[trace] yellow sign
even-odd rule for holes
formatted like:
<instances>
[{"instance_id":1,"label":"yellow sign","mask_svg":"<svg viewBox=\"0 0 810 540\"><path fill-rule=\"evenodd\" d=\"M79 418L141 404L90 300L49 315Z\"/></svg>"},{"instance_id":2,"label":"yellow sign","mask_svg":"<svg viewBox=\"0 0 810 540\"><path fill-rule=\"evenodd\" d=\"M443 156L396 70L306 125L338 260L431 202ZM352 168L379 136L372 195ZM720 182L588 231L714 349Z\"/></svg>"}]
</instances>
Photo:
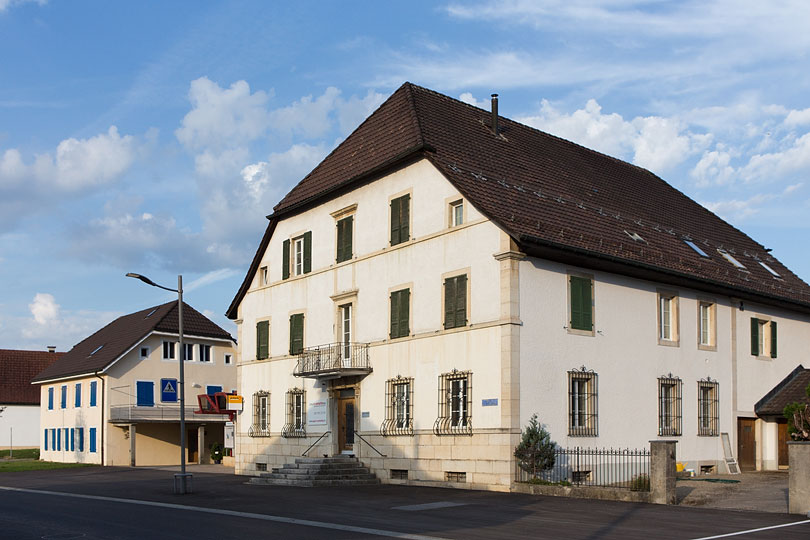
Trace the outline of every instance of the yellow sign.
<instances>
[{"instance_id":1,"label":"yellow sign","mask_svg":"<svg viewBox=\"0 0 810 540\"><path fill-rule=\"evenodd\" d=\"M229 394L227 397L227 410L236 411L243 411L243 396Z\"/></svg>"}]
</instances>

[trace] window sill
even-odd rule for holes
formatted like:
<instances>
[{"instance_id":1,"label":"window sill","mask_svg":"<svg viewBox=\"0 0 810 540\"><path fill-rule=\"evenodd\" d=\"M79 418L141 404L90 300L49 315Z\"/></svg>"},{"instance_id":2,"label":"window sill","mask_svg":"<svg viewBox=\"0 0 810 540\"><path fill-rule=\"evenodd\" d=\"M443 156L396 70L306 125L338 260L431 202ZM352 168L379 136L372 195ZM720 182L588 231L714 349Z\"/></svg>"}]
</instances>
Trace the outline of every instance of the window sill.
<instances>
[{"instance_id":1,"label":"window sill","mask_svg":"<svg viewBox=\"0 0 810 540\"><path fill-rule=\"evenodd\" d=\"M658 338L658 345L668 347L678 347L681 345L680 344L679 340L668 340L660 338Z\"/></svg>"},{"instance_id":2,"label":"window sill","mask_svg":"<svg viewBox=\"0 0 810 540\"><path fill-rule=\"evenodd\" d=\"M587 336L594 337L596 333L593 329L589 330L577 329L569 327L566 327L567 333L572 335Z\"/></svg>"},{"instance_id":3,"label":"window sill","mask_svg":"<svg viewBox=\"0 0 810 540\"><path fill-rule=\"evenodd\" d=\"M717 346L715 345L708 345L698 344L698 350L704 351L715 352L717 351Z\"/></svg>"}]
</instances>

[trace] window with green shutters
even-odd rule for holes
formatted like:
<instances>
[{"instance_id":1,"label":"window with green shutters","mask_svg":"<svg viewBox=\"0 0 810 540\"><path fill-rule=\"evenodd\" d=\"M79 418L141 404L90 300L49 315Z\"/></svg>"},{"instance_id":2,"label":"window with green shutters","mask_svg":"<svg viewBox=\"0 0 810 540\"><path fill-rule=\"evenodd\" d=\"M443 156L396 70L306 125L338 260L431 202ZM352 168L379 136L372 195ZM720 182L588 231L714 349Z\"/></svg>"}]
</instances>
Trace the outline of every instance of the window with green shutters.
<instances>
[{"instance_id":1,"label":"window with green shutters","mask_svg":"<svg viewBox=\"0 0 810 540\"><path fill-rule=\"evenodd\" d=\"M290 354L293 355L299 354L303 349L304 321L304 314L295 314L290 316Z\"/></svg>"},{"instance_id":2,"label":"window with green shutters","mask_svg":"<svg viewBox=\"0 0 810 540\"><path fill-rule=\"evenodd\" d=\"M392 292L390 296L390 338L392 339L409 336L409 314L410 292L409 288Z\"/></svg>"},{"instance_id":3,"label":"window with green shutters","mask_svg":"<svg viewBox=\"0 0 810 540\"><path fill-rule=\"evenodd\" d=\"M570 329L587 331L590 332L593 330L593 318L592 281L590 278L577 276L569 276L570 291L570 318L569 325Z\"/></svg>"},{"instance_id":4,"label":"window with green shutters","mask_svg":"<svg viewBox=\"0 0 810 540\"><path fill-rule=\"evenodd\" d=\"M339 263L352 259L352 242L353 216L350 216L337 221L337 245L336 262Z\"/></svg>"},{"instance_id":5,"label":"window with green shutters","mask_svg":"<svg viewBox=\"0 0 810 540\"><path fill-rule=\"evenodd\" d=\"M447 329L466 326L467 322L467 274L461 275L446 279L444 283L444 328Z\"/></svg>"},{"instance_id":6,"label":"window with green shutters","mask_svg":"<svg viewBox=\"0 0 810 540\"><path fill-rule=\"evenodd\" d=\"M305 274L311 272L312 233L309 231L300 236L291 240L284 240L282 247L282 279L288 279L291 274L296 276Z\"/></svg>"},{"instance_id":7,"label":"window with green shutters","mask_svg":"<svg viewBox=\"0 0 810 540\"><path fill-rule=\"evenodd\" d=\"M754 318L751 318L751 354L755 356L764 356L768 355L772 358L777 358L777 322L772 320L771 321Z\"/></svg>"},{"instance_id":8,"label":"window with green shutters","mask_svg":"<svg viewBox=\"0 0 810 540\"><path fill-rule=\"evenodd\" d=\"M269 357L269 321L259 321L256 325L256 346L257 344L256 356L257 360L261 359L265 359Z\"/></svg>"},{"instance_id":9,"label":"window with green shutters","mask_svg":"<svg viewBox=\"0 0 810 540\"><path fill-rule=\"evenodd\" d=\"M408 241L410 237L409 232L410 194L390 200L390 204L391 210L391 237L390 242L392 246Z\"/></svg>"}]
</instances>

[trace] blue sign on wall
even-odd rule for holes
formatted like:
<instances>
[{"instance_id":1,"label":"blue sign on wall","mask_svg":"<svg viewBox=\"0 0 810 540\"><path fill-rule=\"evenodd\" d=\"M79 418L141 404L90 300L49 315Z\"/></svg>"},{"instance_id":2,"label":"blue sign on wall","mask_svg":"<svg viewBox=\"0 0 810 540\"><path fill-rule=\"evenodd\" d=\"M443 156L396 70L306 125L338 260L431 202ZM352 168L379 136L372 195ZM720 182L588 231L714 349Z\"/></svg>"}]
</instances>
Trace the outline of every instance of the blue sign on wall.
<instances>
[{"instance_id":1,"label":"blue sign on wall","mask_svg":"<svg viewBox=\"0 0 810 540\"><path fill-rule=\"evenodd\" d=\"M482 399L482 406L486 407L489 406L496 406L498 405L498 401L497 397L492 399Z\"/></svg>"},{"instance_id":2,"label":"blue sign on wall","mask_svg":"<svg viewBox=\"0 0 810 540\"><path fill-rule=\"evenodd\" d=\"M160 385L161 389L161 402L178 402L177 385L177 380L172 378L168 378L166 379L161 379Z\"/></svg>"}]
</instances>

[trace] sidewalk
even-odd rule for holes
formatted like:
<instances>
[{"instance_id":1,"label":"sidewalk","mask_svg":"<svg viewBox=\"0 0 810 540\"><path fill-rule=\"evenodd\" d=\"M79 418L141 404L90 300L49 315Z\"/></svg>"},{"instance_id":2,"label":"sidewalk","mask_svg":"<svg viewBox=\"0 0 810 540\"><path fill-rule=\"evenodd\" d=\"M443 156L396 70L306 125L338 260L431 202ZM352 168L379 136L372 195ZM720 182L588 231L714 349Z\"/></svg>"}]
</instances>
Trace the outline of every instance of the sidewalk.
<instances>
[{"instance_id":1,"label":"sidewalk","mask_svg":"<svg viewBox=\"0 0 810 540\"><path fill-rule=\"evenodd\" d=\"M709 508L745 510L780 513L788 513L788 487L789 477L787 471L766 471L762 472L747 472L737 475L714 475L697 477L690 479L678 479L677 488L678 504L686 506L701 506ZM735 480L740 483L712 483L710 479Z\"/></svg>"}]
</instances>

